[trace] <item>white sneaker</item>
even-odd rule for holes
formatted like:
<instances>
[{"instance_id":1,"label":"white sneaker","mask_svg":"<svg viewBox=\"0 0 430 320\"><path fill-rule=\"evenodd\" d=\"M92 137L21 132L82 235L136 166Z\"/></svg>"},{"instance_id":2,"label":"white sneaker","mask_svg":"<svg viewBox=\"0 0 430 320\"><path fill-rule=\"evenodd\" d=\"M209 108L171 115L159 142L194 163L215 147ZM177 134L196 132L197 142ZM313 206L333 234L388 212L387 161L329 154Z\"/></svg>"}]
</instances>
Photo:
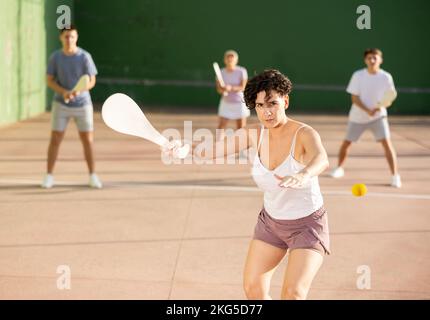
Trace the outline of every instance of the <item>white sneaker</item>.
<instances>
[{"instance_id":1,"label":"white sneaker","mask_svg":"<svg viewBox=\"0 0 430 320\"><path fill-rule=\"evenodd\" d=\"M400 175L396 174L397 175L393 175L392 178L391 186L397 188L401 188L402 185Z\"/></svg>"},{"instance_id":2,"label":"white sneaker","mask_svg":"<svg viewBox=\"0 0 430 320\"><path fill-rule=\"evenodd\" d=\"M52 174L46 174L41 185L42 188L46 188L48 189L53 187L54 183L54 178Z\"/></svg>"},{"instance_id":3,"label":"white sneaker","mask_svg":"<svg viewBox=\"0 0 430 320\"><path fill-rule=\"evenodd\" d=\"M342 167L338 167L333 170L332 171L330 174L331 177L336 178L340 178L344 176L344 169Z\"/></svg>"},{"instance_id":4,"label":"white sneaker","mask_svg":"<svg viewBox=\"0 0 430 320\"><path fill-rule=\"evenodd\" d=\"M101 189L102 187L102 183L99 179L97 175L94 173L90 175L89 186L93 188L96 188Z\"/></svg>"}]
</instances>

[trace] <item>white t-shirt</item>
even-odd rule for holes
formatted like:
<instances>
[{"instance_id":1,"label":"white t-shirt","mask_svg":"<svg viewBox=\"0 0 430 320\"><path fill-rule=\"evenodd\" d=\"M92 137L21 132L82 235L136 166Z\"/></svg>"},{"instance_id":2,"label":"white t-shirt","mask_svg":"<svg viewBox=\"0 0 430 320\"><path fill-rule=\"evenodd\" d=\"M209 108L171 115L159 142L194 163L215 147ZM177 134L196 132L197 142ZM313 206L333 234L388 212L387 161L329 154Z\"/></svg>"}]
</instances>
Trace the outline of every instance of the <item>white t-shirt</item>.
<instances>
[{"instance_id":1,"label":"white t-shirt","mask_svg":"<svg viewBox=\"0 0 430 320\"><path fill-rule=\"evenodd\" d=\"M353 73L353 74L349 83L346 91L351 94L358 96L365 106L371 109L375 108L377 104L387 90L395 90L394 83L391 74L381 69L375 74L371 74L364 68ZM382 117L387 116L386 108L383 108L373 116L368 115L364 110L354 104L353 103L349 115L349 121L357 123L368 123Z\"/></svg>"}]
</instances>

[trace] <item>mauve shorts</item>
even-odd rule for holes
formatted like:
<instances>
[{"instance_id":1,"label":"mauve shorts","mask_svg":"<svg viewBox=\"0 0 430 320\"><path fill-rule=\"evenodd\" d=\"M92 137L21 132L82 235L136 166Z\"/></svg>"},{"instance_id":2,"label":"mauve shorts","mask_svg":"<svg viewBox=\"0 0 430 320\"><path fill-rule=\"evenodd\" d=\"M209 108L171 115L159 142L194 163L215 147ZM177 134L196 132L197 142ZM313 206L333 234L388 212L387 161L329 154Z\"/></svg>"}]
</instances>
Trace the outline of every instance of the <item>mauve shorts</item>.
<instances>
[{"instance_id":1,"label":"mauve shorts","mask_svg":"<svg viewBox=\"0 0 430 320\"><path fill-rule=\"evenodd\" d=\"M281 220L272 218L263 208L259 215L254 234L254 239L260 240L277 247L291 250L299 248L316 250L322 254L330 254L329 243L329 234L327 214L325 209L322 207L306 217L293 220Z\"/></svg>"}]
</instances>

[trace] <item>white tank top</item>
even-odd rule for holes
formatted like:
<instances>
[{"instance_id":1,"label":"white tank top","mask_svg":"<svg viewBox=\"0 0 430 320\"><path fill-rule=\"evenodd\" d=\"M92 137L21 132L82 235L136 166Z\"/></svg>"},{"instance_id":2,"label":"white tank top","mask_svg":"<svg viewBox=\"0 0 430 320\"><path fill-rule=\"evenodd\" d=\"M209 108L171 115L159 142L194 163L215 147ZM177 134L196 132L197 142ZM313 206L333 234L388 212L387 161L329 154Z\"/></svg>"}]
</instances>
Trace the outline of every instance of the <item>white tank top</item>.
<instances>
[{"instance_id":1,"label":"white tank top","mask_svg":"<svg viewBox=\"0 0 430 320\"><path fill-rule=\"evenodd\" d=\"M286 159L277 167L273 170L269 170L262 164L259 156L259 152L263 136L264 126L262 126L251 174L258 187L264 191L264 208L269 215L276 219L293 220L301 218L309 215L323 206L323 200L318 181L318 176L312 177L307 184L298 188L285 188L279 186L280 181L273 175L286 176L291 176L301 171L305 166L294 159L294 151L297 133L303 126L296 131L293 138L290 152Z\"/></svg>"}]
</instances>

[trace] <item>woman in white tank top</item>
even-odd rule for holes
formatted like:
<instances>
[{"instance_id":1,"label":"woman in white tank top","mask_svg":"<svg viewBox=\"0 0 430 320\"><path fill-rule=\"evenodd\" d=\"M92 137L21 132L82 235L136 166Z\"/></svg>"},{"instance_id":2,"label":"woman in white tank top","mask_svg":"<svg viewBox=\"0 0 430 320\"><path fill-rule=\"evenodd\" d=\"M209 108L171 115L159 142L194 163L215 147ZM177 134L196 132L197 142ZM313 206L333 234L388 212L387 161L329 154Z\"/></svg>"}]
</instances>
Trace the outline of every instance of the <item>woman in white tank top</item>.
<instances>
[{"instance_id":1,"label":"woman in white tank top","mask_svg":"<svg viewBox=\"0 0 430 320\"><path fill-rule=\"evenodd\" d=\"M321 265L325 254L329 254L328 220L318 182L318 175L328 168L328 157L317 132L309 126L288 118L285 111L289 106L289 95L292 85L288 78L276 70L268 70L251 79L244 90L246 105L251 109L255 108L261 124L253 128L248 128L246 134L251 138L250 129L257 130L258 140L249 142L249 147L256 149L254 162L252 168L252 176L258 187L264 191L264 206L260 213L254 234L254 238L251 242L244 270L244 289L248 299L270 299L269 292L270 280L275 270L288 251L289 255L281 296L284 299L306 299L313 279Z\"/></svg>"},{"instance_id":2,"label":"woman in white tank top","mask_svg":"<svg viewBox=\"0 0 430 320\"><path fill-rule=\"evenodd\" d=\"M269 144L269 139L270 129L266 129L262 124L259 134L259 139L256 153L252 169L252 175L254 180L259 188L264 191L264 207L271 217L277 219L292 220L305 217L322 207L323 201L318 182L318 176L314 176L308 179L308 176L303 176L307 180L303 181L301 186L287 188L280 186L280 180L284 177L295 177L296 174L302 173L306 173L306 166L294 158L294 151L296 144L298 134L306 129L306 125L300 125L297 121L290 120L292 128L299 127L294 133L290 143L290 151L284 158L283 162L271 170L266 167L260 158L261 152L261 143ZM280 152L281 160L285 152ZM267 161L268 167L270 167L270 161ZM287 121L283 126L287 127ZM299 175L296 179L302 179ZM286 146L289 141L285 141Z\"/></svg>"},{"instance_id":3,"label":"woman in white tank top","mask_svg":"<svg viewBox=\"0 0 430 320\"><path fill-rule=\"evenodd\" d=\"M306 299L313 279L321 266L324 255L330 253L329 244L328 222L318 181L318 175L328 168L328 158L318 133L307 125L288 118L285 111L289 106L289 95L292 85L289 79L277 70L267 70L251 79L246 85L244 96L247 107L256 110L260 125L238 129L234 136L229 136L214 145L211 155L207 156L198 148L194 150L194 157L211 159L222 157L250 148L256 151L252 169L252 176L258 186L264 193L263 207L258 217L253 239L250 244L244 270L244 288L246 296L250 299L270 299L269 293L271 277L284 256L289 252L288 262L281 295L281 299Z\"/></svg>"}]
</instances>

